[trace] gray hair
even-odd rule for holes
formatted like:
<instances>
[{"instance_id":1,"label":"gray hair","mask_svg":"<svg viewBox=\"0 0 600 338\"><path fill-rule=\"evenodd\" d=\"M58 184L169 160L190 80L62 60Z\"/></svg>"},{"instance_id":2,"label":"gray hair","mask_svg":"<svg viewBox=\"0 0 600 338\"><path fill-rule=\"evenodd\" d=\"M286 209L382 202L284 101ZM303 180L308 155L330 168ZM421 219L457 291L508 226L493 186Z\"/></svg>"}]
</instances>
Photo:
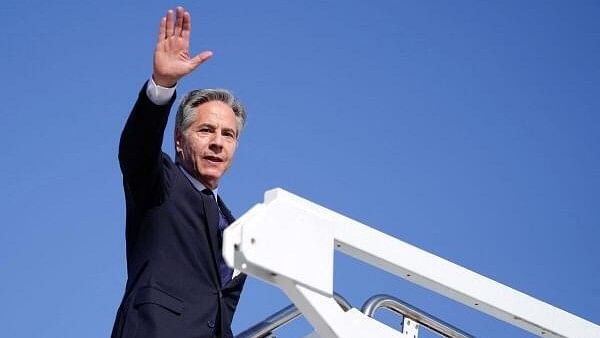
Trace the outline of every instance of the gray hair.
<instances>
[{"instance_id":1,"label":"gray hair","mask_svg":"<svg viewBox=\"0 0 600 338\"><path fill-rule=\"evenodd\" d=\"M175 135L179 132L183 132L191 125L195 118L196 114L196 110L195 108L204 103L215 101L219 101L224 103L230 107L234 112L237 123L237 136L238 138L246 122L246 111L240 100L234 96L231 92L225 89L200 89L191 91L183 97L177 111L175 126Z\"/></svg>"}]
</instances>

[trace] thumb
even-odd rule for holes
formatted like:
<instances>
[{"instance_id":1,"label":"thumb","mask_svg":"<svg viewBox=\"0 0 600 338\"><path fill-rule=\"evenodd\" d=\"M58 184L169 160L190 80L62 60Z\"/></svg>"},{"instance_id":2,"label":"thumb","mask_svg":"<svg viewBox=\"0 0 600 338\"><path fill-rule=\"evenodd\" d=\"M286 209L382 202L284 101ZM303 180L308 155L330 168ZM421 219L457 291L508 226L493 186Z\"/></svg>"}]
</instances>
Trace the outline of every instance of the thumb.
<instances>
[{"instance_id":1,"label":"thumb","mask_svg":"<svg viewBox=\"0 0 600 338\"><path fill-rule=\"evenodd\" d=\"M203 63L207 60L211 58L213 55L212 51L204 51L197 55L193 58L191 60L191 64L192 62L194 68L198 67L199 65Z\"/></svg>"}]
</instances>

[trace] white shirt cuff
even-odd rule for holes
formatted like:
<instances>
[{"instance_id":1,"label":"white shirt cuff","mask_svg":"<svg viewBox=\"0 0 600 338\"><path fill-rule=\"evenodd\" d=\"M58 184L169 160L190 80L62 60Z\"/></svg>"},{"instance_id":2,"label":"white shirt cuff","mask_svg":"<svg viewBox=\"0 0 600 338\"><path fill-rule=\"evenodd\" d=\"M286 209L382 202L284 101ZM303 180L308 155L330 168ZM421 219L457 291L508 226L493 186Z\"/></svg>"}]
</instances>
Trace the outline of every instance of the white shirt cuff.
<instances>
[{"instance_id":1,"label":"white shirt cuff","mask_svg":"<svg viewBox=\"0 0 600 338\"><path fill-rule=\"evenodd\" d=\"M176 87L177 86L169 87L164 87L157 85L151 77L148 82L146 89L146 94L150 101L156 105L163 105L167 103L173 97Z\"/></svg>"}]
</instances>

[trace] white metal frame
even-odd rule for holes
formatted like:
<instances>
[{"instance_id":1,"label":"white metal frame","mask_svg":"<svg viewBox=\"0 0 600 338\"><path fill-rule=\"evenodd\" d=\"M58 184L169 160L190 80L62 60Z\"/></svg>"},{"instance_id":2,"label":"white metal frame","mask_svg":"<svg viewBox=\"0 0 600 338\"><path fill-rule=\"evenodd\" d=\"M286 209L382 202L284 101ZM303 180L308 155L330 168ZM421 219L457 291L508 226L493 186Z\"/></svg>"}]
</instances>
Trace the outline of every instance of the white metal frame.
<instances>
[{"instance_id":1,"label":"white metal frame","mask_svg":"<svg viewBox=\"0 0 600 338\"><path fill-rule=\"evenodd\" d=\"M250 275L280 287L302 312L321 337L401 337L402 333L366 316L356 309L344 312L333 299L333 250L337 250L424 287L539 336L550 337L600 337L600 326L569 313L402 241L281 189L274 189L266 192L264 202L253 207L224 232L223 254L227 264Z\"/></svg>"}]
</instances>

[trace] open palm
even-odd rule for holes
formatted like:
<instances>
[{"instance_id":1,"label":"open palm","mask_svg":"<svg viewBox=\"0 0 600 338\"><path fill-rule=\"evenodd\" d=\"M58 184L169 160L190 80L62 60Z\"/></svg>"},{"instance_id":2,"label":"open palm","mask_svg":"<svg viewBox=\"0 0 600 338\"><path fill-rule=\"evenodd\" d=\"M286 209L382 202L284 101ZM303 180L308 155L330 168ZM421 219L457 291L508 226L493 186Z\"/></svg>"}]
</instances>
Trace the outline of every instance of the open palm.
<instances>
[{"instance_id":1,"label":"open palm","mask_svg":"<svg viewBox=\"0 0 600 338\"><path fill-rule=\"evenodd\" d=\"M190 73L201 64L212 56L212 52L206 50L192 58L189 53L189 43L191 28L191 19L190 14L181 7L177 7L176 12L169 10L166 16L162 18L159 31L158 39L154 55L154 70L153 77L156 84L166 87L171 87L175 85L178 80Z\"/></svg>"}]
</instances>

